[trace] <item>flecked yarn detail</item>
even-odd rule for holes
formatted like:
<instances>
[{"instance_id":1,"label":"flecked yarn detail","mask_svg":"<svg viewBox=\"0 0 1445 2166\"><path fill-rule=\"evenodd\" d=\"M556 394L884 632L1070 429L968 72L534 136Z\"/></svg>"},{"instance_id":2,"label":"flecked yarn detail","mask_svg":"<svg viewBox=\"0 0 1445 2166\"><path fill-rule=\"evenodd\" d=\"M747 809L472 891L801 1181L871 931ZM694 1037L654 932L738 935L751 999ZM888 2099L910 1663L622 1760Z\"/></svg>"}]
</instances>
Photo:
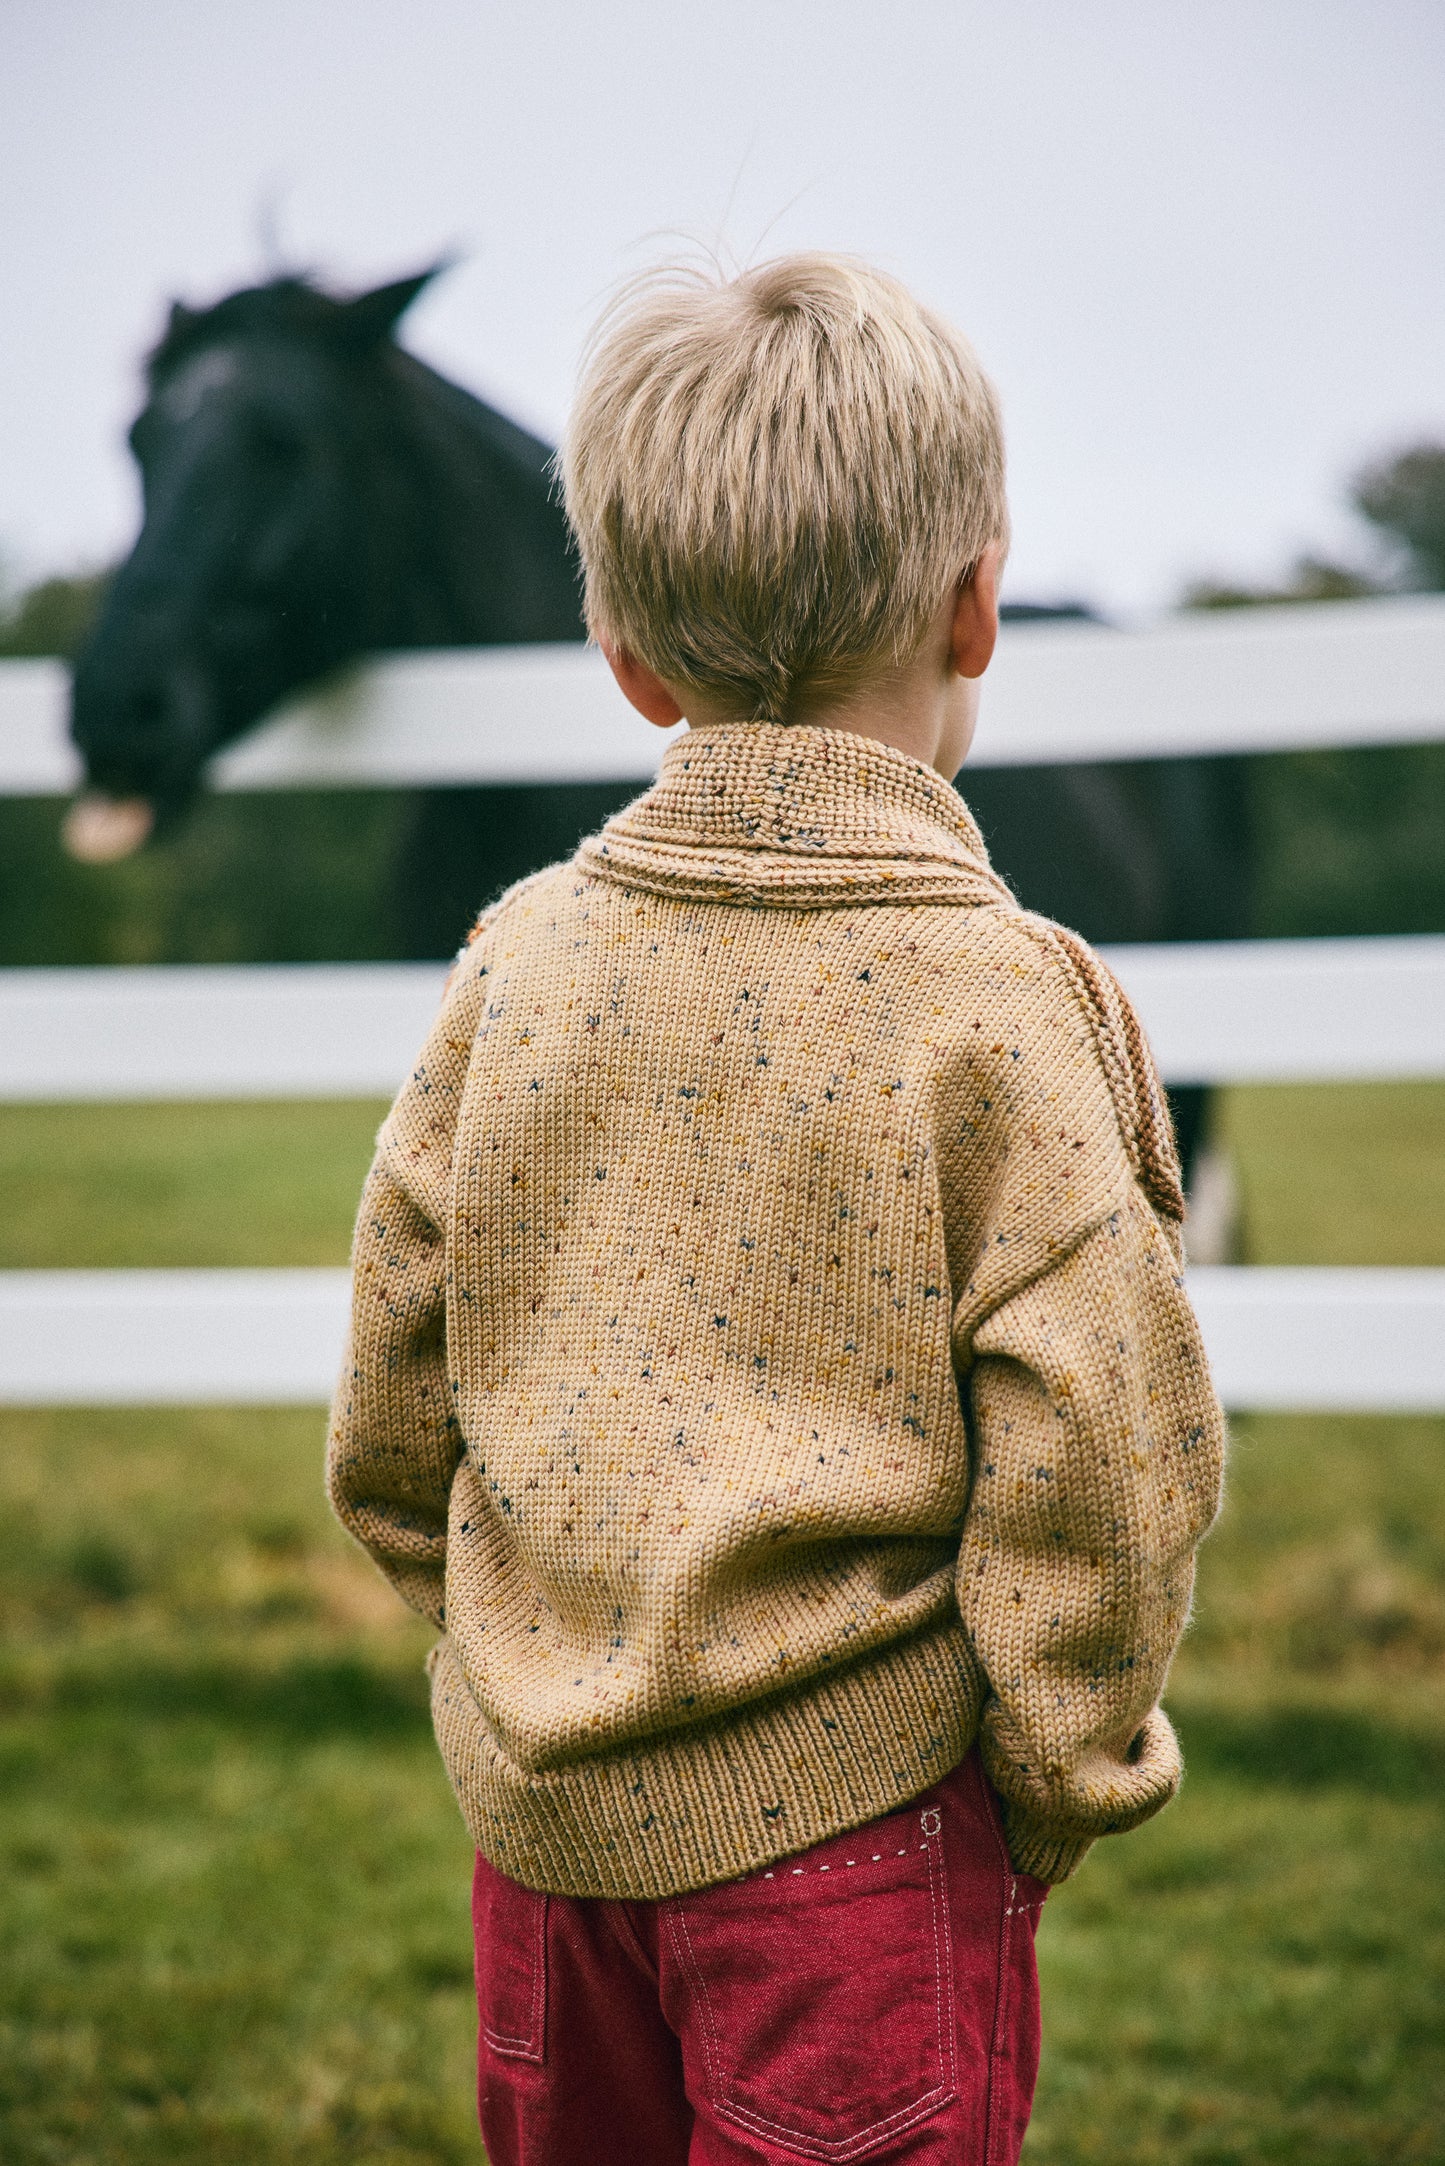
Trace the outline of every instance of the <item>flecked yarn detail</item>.
<instances>
[{"instance_id":1,"label":"flecked yarn detail","mask_svg":"<svg viewBox=\"0 0 1445 2166\"><path fill-rule=\"evenodd\" d=\"M521 884L486 915L459 962L438 1020L382 1131L357 1223L350 1339L333 1410L328 1483L337 1511L406 1598L438 1626L432 1709L442 1753L474 1840L504 1873L561 1894L653 1898L737 1876L874 1818L926 1790L979 1739L1019 1868L1063 1879L1097 1836L1147 1819L1177 1787L1180 1759L1158 1699L1190 1601L1194 1550L1218 1503L1223 1425L1181 1276L1177 1163L1158 1077L1128 1001L1085 942L1020 910L994 872L964 802L936 774L882 745L841 731L754 724L685 735L668 747L657 783L563 864Z\"/></svg>"}]
</instances>

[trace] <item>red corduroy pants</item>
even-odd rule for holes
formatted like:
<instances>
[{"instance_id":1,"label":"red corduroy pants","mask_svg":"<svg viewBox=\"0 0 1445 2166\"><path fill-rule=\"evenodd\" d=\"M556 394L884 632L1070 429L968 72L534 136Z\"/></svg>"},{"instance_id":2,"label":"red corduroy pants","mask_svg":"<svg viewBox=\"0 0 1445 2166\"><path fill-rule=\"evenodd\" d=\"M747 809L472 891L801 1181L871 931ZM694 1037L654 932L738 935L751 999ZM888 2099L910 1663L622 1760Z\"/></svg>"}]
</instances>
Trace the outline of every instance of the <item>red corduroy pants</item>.
<instances>
[{"instance_id":1,"label":"red corduroy pants","mask_svg":"<svg viewBox=\"0 0 1445 2166\"><path fill-rule=\"evenodd\" d=\"M479 2114L490 2166L779 2166L797 2160L919 2166L1015 2166L1028 2118L1039 2057L1039 2012L1033 1936L1047 1888L1010 1867L996 1800L975 1751L945 1779L906 1808L747 1877L666 1901L636 1902L545 1896L521 1887L478 1858L473 1901L480 2019Z\"/></svg>"}]
</instances>

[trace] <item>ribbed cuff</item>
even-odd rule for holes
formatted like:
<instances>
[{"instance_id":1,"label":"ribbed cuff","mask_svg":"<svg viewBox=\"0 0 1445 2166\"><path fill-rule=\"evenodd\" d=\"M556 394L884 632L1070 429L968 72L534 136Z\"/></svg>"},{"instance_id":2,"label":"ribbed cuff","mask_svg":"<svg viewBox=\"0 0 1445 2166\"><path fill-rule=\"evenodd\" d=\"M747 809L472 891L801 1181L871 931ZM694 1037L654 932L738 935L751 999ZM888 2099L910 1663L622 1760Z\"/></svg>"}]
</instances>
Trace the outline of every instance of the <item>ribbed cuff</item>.
<instances>
[{"instance_id":1,"label":"ribbed cuff","mask_svg":"<svg viewBox=\"0 0 1445 2166\"><path fill-rule=\"evenodd\" d=\"M1015 1869L1049 1885L1057 1885L1072 1875L1097 1839L1094 1835L1078 1836L1061 1835L1005 1801L1003 1810L1006 1839L1011 1861Z\"/></svg>"},{"instance_id":2,"label":"ribbed cuff","mask_svg":"<svg viewBox=\"0 0 1445 2166\"><path fill-rule=\"evenodd\" d=\"M1084 1760L1075 1770L1072 1799L1066 1794L1059 1800L1064 1809L1052 1814L1012 1800L1003 1787L1013 1770L984 1718L984 1760L1000 1793L1008 1848L1015 1868L1051 1885L1070 1877L1099 1836L1130 1831L1162 1809L1176 1793L1183 1770L1177 1740L1165 1713L1156 1706L1141 1721L1129 1756L1123 1760L1101 1753Z\"/></svg>"}]
</instances>

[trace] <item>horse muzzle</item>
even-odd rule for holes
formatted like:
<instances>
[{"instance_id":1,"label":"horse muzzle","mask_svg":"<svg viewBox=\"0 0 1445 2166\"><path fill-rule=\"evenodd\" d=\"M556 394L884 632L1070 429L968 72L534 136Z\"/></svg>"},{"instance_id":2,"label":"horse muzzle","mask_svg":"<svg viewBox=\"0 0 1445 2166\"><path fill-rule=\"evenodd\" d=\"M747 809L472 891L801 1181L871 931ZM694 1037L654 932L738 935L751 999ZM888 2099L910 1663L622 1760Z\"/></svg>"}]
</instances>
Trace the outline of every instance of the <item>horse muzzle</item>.
<instances>
[{"instance_id":1,"label":"horse muzzle","mask_svg":"<svg viewBox=\"0 0 1445 2166\"><path fill-rule=\"evenodd\" d=\"M156 807L143 797L113 798L87 791L72 802L64 817L61 832L63 847L72 858L84 864L110 864L132 855L150 838L156 823Z\"/></svg>"}]
</instances>

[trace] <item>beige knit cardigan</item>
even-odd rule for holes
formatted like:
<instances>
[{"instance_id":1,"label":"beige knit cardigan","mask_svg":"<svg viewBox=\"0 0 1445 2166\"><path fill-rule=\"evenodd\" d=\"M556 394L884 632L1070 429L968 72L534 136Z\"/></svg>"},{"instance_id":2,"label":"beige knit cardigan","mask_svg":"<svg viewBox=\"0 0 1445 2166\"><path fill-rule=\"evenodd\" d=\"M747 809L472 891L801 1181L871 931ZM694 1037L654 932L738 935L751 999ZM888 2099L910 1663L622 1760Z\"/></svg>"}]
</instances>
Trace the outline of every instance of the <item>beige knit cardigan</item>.
<instances>
[{"instance_id":1,"label":"beige knit cardigan","mask_svg":"<svg viewBox=\"0 0 1445 2166\"><path fill-rule=\"evenodd\" d=\"M475 1842L503 1871L534 1888L652 1899L738 1875L900 1806L954 1766L979 1736L1019 1868L1061 1880L1100 1833L1134 1827L1170 1798L1181 1766L1158 1696L1190 1603L1194 1548L1217 1507L1223 1427L1180 1272L1178 1164L1152 1063L1124 996L1083 941L1021 910L997 878L964 803L934 772L873 740L825 729L748 724L686 734L667 748L658 782L565 863L513 889L477 927L414 1072L384 1126L356 1225L351 1336L333 1412L328 1484L337 1512L411 1604L437 1624L432 1707L440 1747Z\"/></svg>"}]
</instances>

